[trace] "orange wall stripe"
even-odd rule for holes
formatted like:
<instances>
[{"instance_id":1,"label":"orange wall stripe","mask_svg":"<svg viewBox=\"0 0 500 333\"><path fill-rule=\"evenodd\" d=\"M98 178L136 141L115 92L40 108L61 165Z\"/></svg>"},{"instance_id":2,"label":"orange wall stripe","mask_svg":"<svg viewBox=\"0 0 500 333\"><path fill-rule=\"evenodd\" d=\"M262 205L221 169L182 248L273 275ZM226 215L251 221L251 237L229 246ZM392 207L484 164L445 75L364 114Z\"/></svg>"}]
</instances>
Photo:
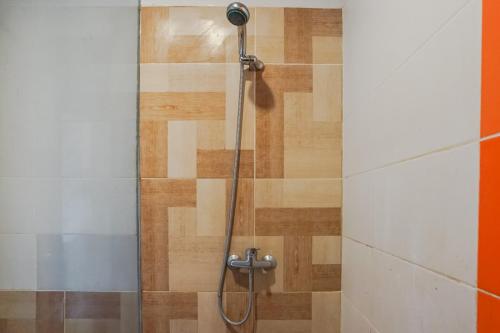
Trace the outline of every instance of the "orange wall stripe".
<instances>
[{"instance_id":1,"label":"orange wall stripe","mask_svg":"<svg viewBox=\"0 0 500 333\"><path fill-rule=\"evenodd\" d=\"M483 0L483 26L482 49L482 81L481 112L481 137L488 136L500 132L500 0Z\"/></svg>"},{"instance_id":2,"label":"orange wall stripe","mask_svg":"<svg viewBox=\"0 0 500 333\"><path fill-rule=\"evenodd\" d=\"M500 299L491 296L481 292L478 292L478 330L477 328L478 333L496 333L500 332Z\"/></svg>"}]
</instances>

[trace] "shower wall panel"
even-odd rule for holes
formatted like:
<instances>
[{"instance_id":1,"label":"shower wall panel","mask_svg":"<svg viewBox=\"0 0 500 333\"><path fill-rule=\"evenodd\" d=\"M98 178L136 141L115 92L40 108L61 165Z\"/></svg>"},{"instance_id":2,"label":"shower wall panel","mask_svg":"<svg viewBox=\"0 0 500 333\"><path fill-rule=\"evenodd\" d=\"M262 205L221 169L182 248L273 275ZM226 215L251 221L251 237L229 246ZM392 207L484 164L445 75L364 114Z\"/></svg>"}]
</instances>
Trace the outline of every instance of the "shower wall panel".
<instances>
[{"instance_id":1,"label":"shower wall panel","mask_svg":"<svg viewBox=\"0 0 500 333\"><path fill-rule=\"evenodd\" d=\"M143 318L144 332L259 332L297 332L308 333L339 332L340 328L341 233L342 61L342 14L340 9L252 8L248 28L248 54L255 54L267 64L263 73L246 73L246 86L240 179L232 253L242 254L245 248L256 246L262 255L269 253L278 258L278 268L267 274L258 273L256 284L256 306L251 320L241 327L227 328L217 314L216 293L225 232L225 220L230 190L237 107L239 71L236 28L227 22L224 7L143 7L141 17L141 83L140 92L141 200ZM241 317L246 305L247 276L229 271L224 302L231 318Z\"/></svg>"}]
</instances>

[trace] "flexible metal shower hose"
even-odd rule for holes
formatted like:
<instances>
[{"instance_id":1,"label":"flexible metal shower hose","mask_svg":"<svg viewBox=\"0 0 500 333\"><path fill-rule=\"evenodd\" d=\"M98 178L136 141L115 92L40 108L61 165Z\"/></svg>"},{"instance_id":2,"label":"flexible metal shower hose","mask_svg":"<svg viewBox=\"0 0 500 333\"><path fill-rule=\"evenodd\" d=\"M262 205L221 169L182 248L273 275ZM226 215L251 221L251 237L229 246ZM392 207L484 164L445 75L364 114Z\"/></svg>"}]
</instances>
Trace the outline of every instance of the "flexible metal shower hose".
<instances>
[{"instance_id":1,"label":"flexible metal shower hose","mask_svg":"<svg viewBox=\"0 0 500 333\"><path fill-rule=\"evenodd\" d=\"M240 155L242 126L245 86L245 79L244 64L240 62L239 96L237 117L236 138L232 174L232 182L230 206L228 207L226 233L224 244L224 253L220 275L218 290L218 306L219 312L224 321L232 325L241 325L247 321L252 311L253 303L254 272L253 268L250 268L248 273L249 277L248 281L249 283L247 308L242 319L238 321L234 321L228 317L224 310L223 301L223 293L227 267L227 263L231 246L232 234L234 222L237 195Z\"/></svg>"}]
</instances>

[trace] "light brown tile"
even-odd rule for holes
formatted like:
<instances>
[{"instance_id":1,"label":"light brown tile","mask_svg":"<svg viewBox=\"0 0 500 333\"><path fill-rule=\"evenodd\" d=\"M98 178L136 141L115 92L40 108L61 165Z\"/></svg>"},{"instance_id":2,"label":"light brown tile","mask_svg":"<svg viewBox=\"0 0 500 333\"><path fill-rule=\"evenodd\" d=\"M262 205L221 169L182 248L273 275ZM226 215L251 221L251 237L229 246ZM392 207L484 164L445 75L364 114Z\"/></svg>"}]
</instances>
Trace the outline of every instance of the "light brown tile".
<instances>
[{"instance_id":1,"label":"light brown tile","mask_svg":"<svg viewBox=\"0 0 500 333\"><path fill-rule=\"evenodd\" d=\"M343 33L342 30L343 25L342 20L342 9L310 9L312 22L312 35L317 36L330 36L341 37Z\"/></svg>"},{"instance_id":2,"label":"light brown tile","mask_svg":"<svg viewBox=\"0 0 500 333\"><path fill-rule=\"evenodd\" d=\"M170 333L197 333L198 331L198 321L196 320L174 319L170 321Z\"/></svg>"},{"instance_id":3,"label":"light brown tile","mask_svg":"<svg viewBox=\"0 0 500 333\"><path fill-rule=\"evenodd\" d=\"M284 291L310 291L312 288L311 280L312 272L312 240L310 236L286 236L284 239Z\"/></svg>"},{"instance_id":4,"label":"light brown tile","mask_svg":"<svg viewBox=\"0 0 500 333\"><path fill-rule=\"evenodd\" d=\"M341 264L316 265L312 265L312 291L341 291Z\"/></svg>"},{"instance_id":5,"label":"light brown tile","mask_svg":"<svg viewBox=\"0 0 500 333\"><path fill-rule=\"evenodd\" d=\"M142 305L143 303L143 315L145 320L156 321L176 319L196 320L198 315L198 302L196 293L166 292L143 292Z\"/></svg>"},{"instance_id":6,"label":"light brown tile","mask_svg":"<svg viewBox=\"0 0 500 333\"><path fill-rule=\"evenodd\" d=\"M285 293L263 294L258 294L257 297L256 307L257 315L257 320L312 320L312 296L310 292L305 293Z\"/></svg>"},{"instance_id":7,"label":"light brown tile","mask_svg":"<svg viewBox=\"0 0 500 333\"><path fill-rule=\"evenodd\" d=\"M192 121L169 121L168 124L168 178L196 178L196 169L197 165L196 161L197 155L197 140L196 136L197 132L196 122Z\"/></svg>"},{"instance_id":8,"label":"light brown tile","mask_svg":"<svg viewBox=\"0 0 500 333\"><path fill-rule=\"evenodd\" d=\"M68 333L113 333L120 332L120 321L116 319L67 319L65 325L65 332Z\"/></svg>"},{"instance_id":9,"label":"light brown tile","mask_svg":"<svg viewBox=\"0 0 500 333\"><path fill-rule=\"evenodd\" d=\"M256 11L257 17L256 34L257 38L256 43L256 51L260 59L266 64L273 63L284 63L284 8L257 8Z\"/></svg>"},{"instance_id":10,"label":"light brown tile","mask_svg":"<svg viewBox=\"0 0 500 333\"><path fill-rule=\"evenodd\" d=\"M168 279L168 229L169 219L167 207L158 207L144 198L141 201L141 249L142 253L141 257L142 285L143 290L168 290L169 286Z\"/></svg>"},{"instance_id":11,"label":"light brown tile","mask_svg":"<svg viewBox=\"0 0 500 333\"><path fill-rule=\"evenodd\" d=\"M328 332L335 333L340 333L340 317L341 297L340 292L314 292L312 295L312 333L324 333L326 328L328 328Z\"/></svg>"},{"instance_id":12,"label":"light brown tile","mask_svg":"<svg viewBox=\"0 0 500 333\"><path fill-rule=\"evenodd\" d=\"M341 236L312 236L312 264L341 264Z\"/></svg>"},{"instance_id":13,"label":"light brown tile","mask_svg":"<svg viewBox=\"0 0 500 333\"><path fill-rule=\"evenodd\" d=\"M341 207L341 192L342 188L340 179L256 179L255 184L255 206L258 208L286 208Z\"/></svg>"},{"instance_id":14,"label":"light brown tile","mask_svg":"<svg viewBox=\"0 0 500 333\"><path fill-rule=\"evenodd\" d=\"M225 120L225 94L220 92L142 92L140 95L140 115L142 120L166 121L169 120Z\"/></svg>"},{"instance_id":15,"label":"light brown tile","mask_svg":"<svg viewBox=\"0 0 500 333\"><path fill-rule=\"evenodd\" d=\"M163 121L141 121L140 126L140 159L141 177L153 178L160 177L167 177L167 165L168 147L167 143L168 135L167 128L167 123Z\"/></svg>"},{"instance_id":16,"label":"light brown tile","mask_svg":"<svg viewBox=\"0 0 500 333\"><path fill-rule=\"evenodd\" d=\"M270 333L268 332L277 333L311 333L311 320L257 320L257 333Z\"/></svg>"},{"instance_id":17,"label":"light brown tile","mask_svg":"<svg viewBox=\"0 0 500 333\"><path fill-rule=\"evenodd\" d=\"M226 179L197 179L197 236L225 236L226 220Z\"/></svg>"},{"instance_id":18,"label":"light brown tile","mask_svg":"<svg viewBox=\"0 0 500 333\"><path fill-rule=\"evenodd\" d=\"M234 320L240 320L244 315L246 311L248 302L248 292L225 292L226 307L228 316ZM253 312L247 321L243 325L235 326L227 325L227 333L251 333L255 332L255 317Z\"/></svg>"},{"instance_id":19,"label":"light brown tile","mask_svg":"<svg viewBox=\"0 0 500 333\"><path fill-rule=\"evenodd\" d=\"M221 120L198 120L197 123L197 148L203 150L220 150L225 148L225 126L226 122Z\"/></svg>"},{"instance_id":20,"label":"light brown tile","mask_svg":"<svg viewBox=\"0 0 500 333\"><path fill-rule=\"evenodd\" d=\"M64 333L64 292L36 292L36 329L37 333Z\"/></svg>"},{"instance_id":21,"label":"light brown tile","mask_svg":"<svg viewBox=\"0 0 500 333\"><path fill-rule=\"evenodd\" d=\"M0 291L0 319L35 319L36 315L36 293L29 291Z\"/></svg>"},{"instance_id":22,"label":"light brown tile","mask_svg":"<svg viewBox=\"0 0 500 333\"><path fill-rule=\"evenodd\" d=\"M341 212L340 208L258 208L256 211L256 235L280 236L281 235L326 235L340 235L341 225Z\"/></svg>"},{"instance_id":23,"label":"light brown tile","mask_svg":"<svg viewBox=\"0 0 500 333\"><path fill-rule=\"evenodd\" d=\"M65 319L120 319L120 293L116 292L66 292L65 303Z\"/></svg>"},{"instance_id":24,"label":"light brown tile","mask_svg":"<svg viewBox=\"0 0 500 333\"><path fill-rule=\"evenodd\" d=\"M147 63L164 62L167 58L168 46L165 42L165 38L168 34L169 7L143 7L141 10L141 39L140 51L141 63Z\"/></svg>"},{"instance_id":25,"label":"light brown tile","mask_svg":"<svg viewBox=\"0 0 500 333\"><path fill-rule=\"evenodd\" d=\"M255 278L255 290L258 292L264 292L268 293L273 292L283 292L284 268L284 238L280 236L257 236L255 239L255 246L260 249L259 253L261 256L269 254L275 257L278 262L278 266L274 269L269 271L257 271Z\"/></svg>"},{"instance_id":26,"label":"light brown tile","mask_svg":"<svg viewBox=\"0 0 500 333\"><path fill-rule=\"evenodd\" d=\"M141 76L140 85L140 92L184 92L191 93L200 92L204 93L211 92L225 92L226 87L225 74L226 64L142 64L140 67Z\"/></svg>"},{"instance_id":27,"label":"light brown tile","mask_svg":"<svg viewBox=\"0 0 500 333\"><path fill-rule=\"evenodd\" d=\"M196 181L193 179L143 179L141 182L141 201L159 209L163 207L196 207Z\"/></svg>"},{"instance_id":28,"label":"light brown tile","mask_svg":"<svg viewBox=\"0 0 500 333\"><path fill-rule=\"evenodd\" d=\"M232 177L232 170L234 154L234 150L198 150L197 159L197 172L198 178L228 178ZM253 151L249 150L241 150L239 174L240 178L252 178L253 176L254 163L253 158Z\"/></svg>"},{"instance_id":29,"label":"light brown tile","mask_svg":"<svg viewBox=\"0 0 500 333\"><path fill-rule=\"evenodd\" d=\"M254 234L254 187L252 179L240 179L238 183L234 221L233 235L249 236ZM230 207L232 184L232 180L228 179L226 182L226 207Z\"/></svg>"},{"instance_id":30,"label":"light brown tile","mask_svg":"<svg viewBox=\"0 0 500 333\"><path fill-rule=\"evenodd\" d=\"M198 292L198 333L211 333L218 332L222 333L226 332L226 326L224 322L219 315L217 308L217 296L215 292Z\"/></svg>"}]
</instances>

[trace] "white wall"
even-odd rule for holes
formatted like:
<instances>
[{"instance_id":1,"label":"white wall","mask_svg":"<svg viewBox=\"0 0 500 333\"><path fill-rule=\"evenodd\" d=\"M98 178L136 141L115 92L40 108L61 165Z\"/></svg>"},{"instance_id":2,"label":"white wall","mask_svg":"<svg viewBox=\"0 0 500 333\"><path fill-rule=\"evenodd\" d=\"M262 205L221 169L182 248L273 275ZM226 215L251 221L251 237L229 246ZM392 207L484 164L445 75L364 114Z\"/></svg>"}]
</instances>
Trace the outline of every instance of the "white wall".
<instances>
[{"instance_id":1,"label":"white wall","mask_svg":"<svg viewBox=\"0 0 500 333\"><path fill-rule=\"evenodd\" d=\"M477 220L479 160L481 22L481 0L412 0L349 0L344 7L344 142L343 299L342 333L372 332L385 333L473 333L476 325Z\"/></svg>"},{"instance_id":2,"label":"white wall","mask_svg":"<svg viewBox=\"0 0 500 333\"><path fill-rule=\"evenodd\" d=\"M0 289L55 290L136 290L136 153L137 35L138 10L136 1L121 1L122 7L91 7L88 2L54 0L43 2L30 0L12 1L0 1L0 150Z\"/></svg>"}]
</instances>

